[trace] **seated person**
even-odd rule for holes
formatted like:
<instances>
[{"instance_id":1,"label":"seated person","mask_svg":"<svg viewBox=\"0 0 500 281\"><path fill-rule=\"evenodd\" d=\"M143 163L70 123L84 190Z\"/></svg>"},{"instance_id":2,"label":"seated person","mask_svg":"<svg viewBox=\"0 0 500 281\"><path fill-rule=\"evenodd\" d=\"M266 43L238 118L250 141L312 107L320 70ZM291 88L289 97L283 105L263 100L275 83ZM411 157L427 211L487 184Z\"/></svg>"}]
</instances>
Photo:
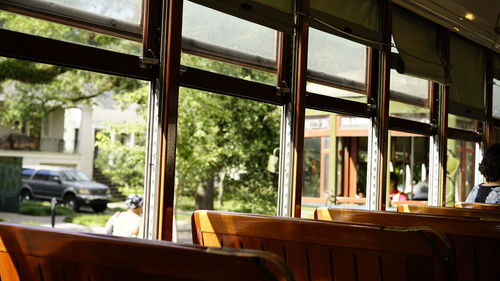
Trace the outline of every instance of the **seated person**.
<instances>
[{"instance_id":1,"label":"seated person","mask_svg":"<svg viewBox=\"0 0 500 281\"><path fill-rule=\"evenodd\" d=\"M389 192L389 200L391 201L391 205L393 205L392 202L394 202L407 201L408 199L407 195L404 193L399 191L398 186L398 182L399 182L397 174L391 171L390 176Z\"/></svg>"},{"instance_id":2,"label":"seated person","mask_svg":"<svg viewBox=\"0 0 500 281\"><path fill-rule=\"evenodd\" d=\"M482 160L479 166L479 170L485 178L485 182L474 187L469 194L467 198L466 202L471 203L481 203L500 204L500 142L489 147L485 152Z\"/></svg>"},{"instance_id":3,"label":"seated person","mask_svg":"<svg viewBox=\"0 0 500 281\"><path fill-rule=\"evenodd\" d=\"M117 212L110 218L106 224L105 229L105 233L108 234L129 237L140 237L140 230L142 222L142 218L141 216L143 208L143 198L136 194L132 194L127 197L125 202L127 206L128 210L124 212Z\"/></svg>"},{"instance_id":4,"label":"seated person","mask_svg":"<svg viewBox=\"0 0 500 281\"><path fill-rule=\"evenodd\" d=\"M428 198L428 178L426 178L425 181L419 181L413 188L413 195L412 200L427 200Z\"/></svg>"}]
</instances>

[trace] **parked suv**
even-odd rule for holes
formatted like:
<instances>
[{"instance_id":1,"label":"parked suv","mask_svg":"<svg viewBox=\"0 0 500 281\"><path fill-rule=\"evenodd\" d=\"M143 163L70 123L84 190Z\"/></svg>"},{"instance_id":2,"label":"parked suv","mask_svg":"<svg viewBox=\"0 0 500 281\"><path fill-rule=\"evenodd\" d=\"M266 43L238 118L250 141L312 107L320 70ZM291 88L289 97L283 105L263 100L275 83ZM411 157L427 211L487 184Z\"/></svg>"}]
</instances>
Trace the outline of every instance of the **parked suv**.
<instances>
[{"instance_id":1,"label":"parked suv","mask_svg":"<svg viewBox=\"0 0 500 281\"><path fill-rule=\"evenodd\" d=\"M102 212L107 209L107 204L111 198L109 187L105 185L92 181L81 171L73 169L61 167L43 166L38 166L34 167L24 167L22 170L22 184L20 192L20 196L21 200L29 200L33 199L50 200L54 197L60 202L62 202L76 211L83 205L91 206L95 212Z\"/></svg>"}]
</instances>

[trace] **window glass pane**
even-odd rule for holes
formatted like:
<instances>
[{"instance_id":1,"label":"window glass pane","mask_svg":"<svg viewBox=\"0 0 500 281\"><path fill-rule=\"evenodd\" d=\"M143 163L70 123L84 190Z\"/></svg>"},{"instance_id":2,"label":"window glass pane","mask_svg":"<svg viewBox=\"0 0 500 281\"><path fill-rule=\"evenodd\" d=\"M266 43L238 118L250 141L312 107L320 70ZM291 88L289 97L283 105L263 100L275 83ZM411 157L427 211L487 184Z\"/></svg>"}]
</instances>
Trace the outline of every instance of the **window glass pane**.
<instances>
[{"instance_id":1,"label":"window glass pane","mask_svg":"<svg viewBox=\"0 0 500 281\"><path fill-rule=\"evenodd\" d=\"M181 58L181 64L187 66L196 68L229 76L261 83L275 86L277 83L277 74L248 68L220 61L210 59L185 53L182 53Z\"/></svg>"},{"instance_id":2,"label":"window glass pane","mask_svg":"<svg viewBox=\"0 0 500 281\"><path fill-rule=\"evenodd\" d=\"M492 115L496 118L500 119L500 80L494 79L493 80L494 84L493 85L493 108Z\"/></svg>"},{"instance_id":3,"label":"window glass pane","mask_svg":"<svg viewBox=\"0 0 500 281\"><path fill-rule=\"evenodd\" d=\"M144 189L145 143L139 136L146 136L149 84L142 81L61 67L0 57L0 87L4 90L0 95L0 190L0 220L16 223L50 226L50 199L55 197L58 203L56 208L57 218L55 227L88 232L104 233L106 222L118 211L125 211L127 217L132 217L132 230L128 233L122 228L127 222L116 222L113 234L125 236L140 236L141 223L140 208L134 208L137 213L128 212L124 200L127 195L134 193L142 196ZM125 143L119 142L122 135L129 140ZM12 185L2 178L6 174ZM28 178L34 172L33 179Z\"/></svg>"},{"instance_id":4,"label":"window glass pane","mask_svg":"<svg viewBox=\"0 0 500 281\"><path fill-rule=\"evenodd\" d=\"M264 214L276 214L278 187L278 154L280 138L280 129L281 107L264 103L185 88L181 88L179 100L179 110L176 167L176 205L175 210L176 242L191 242L191 214L195 209L211 209Z\"/></svg>"},{"instance_id":5,"label":"window glass pane","mask_svg":"<svg viewBox=\"0 0 500 281\"><path fill-rule=\"evenodd\" d=\"M390 116L412 120L425 123L429 123L430 110L428 107L424 107L413 105L407 103L399 102L390 99L390 103L389 112Z\"/></svg>"},{"instance_id":6,"label":"window glass pane","mask_svg":"<svg viewBox=\"0 0 500 281\"><path fill-rule=\"evenodd\" d=\"M308 60L308 70L316 72L328 76L332 76L355 82L363 87L366 82L366 46L335 36L313 28L309 28L309 35Z\"/></svg>"},{"instance_id":7,"label":"window glass pane","mask_svg":"<svg viewBox=\"0 0 500 281\"><path fill-rule=\"evenodd\" d=\"M494 143L500 143L500 128L498 127L494 127L494 136L493 134L494 139Z\"/></svg>"},{"instance_id":8,"label":"window glass pane","mask_svg":"<svg viewBox=\"0 0 500 281\"><path fill-rule=\"evenodd\" d=\"M395 70L391 68L390 78L391 98L396 98L411 102L425 103L423 104L428 107L429 89L429 82L426 80L406 75L400 74Z\"/></svg>"},{"instance_id":9,"label":"window glass pane","mask_svg":"<svg viewBox=\"0 0 500 281\"><path fill-rule=\"evenodd\" d=\"M340 98L353 101L358 102L366 103L367 98L365 94L361 94L356 92L350 91L345 90L333 87L326 86L321 84L311 82L307 82L306 88L307 92L338 98Z\"/></svg>"},{"instance_id":10,"label":"window glass pane","mask_svg":"<svg viewBox=\"0 0 500 281\"><path fill-rule=\"evenodd\" d=\"M477 121L473 119L468 118L452 114L448 114L448 127L466 130L475 131L477 128Z\"/></svg>"},{"instance_id":11,"label":"window glass pane","mask_svg":"<svg viewBox=\"0 0 500 281\"><path fill-rule=\"evenodd\" d=\"M314 110L306 109L304 151L304 185L302 197L302 218L312 218L314 209L320 206L327 206L345 208L366 208L366 178L367 164L368 130L370 123L369 119L354 117Z\"/></svg>"},{"instance_id":12,"label":"window glass pane","mask_svg":"<svg viewBox=\"0 0 500 281\"><path fill-rule=\"evenodd\" d=\"M81 29L69 26L46 21L3 11L0 11L0 28L52 39L64 41L92 47L94 47L127 54L138 55L142 55L142 45L141 43L118 38Z\"/></svg>"},{"instance_id":13,"label":"window glass pane","mask_svg":"<svg viewBox=\"0 0 500 281\"><path fill-rule=\"evenodd\" d=\"M49 5L53 3L95 14L139 25L141 24L142 14L142 0L108 0L104 1L100 0L49 0L51 1L43 0L39 0L37 1L45 2Z\"/></svg>"},{"instance_id":14,"label":"window glass pane","mask_svg":"<svg viewBox=\"0 0 500 281\"><path fill-rule=\"evenodd\" d=\"M305 168L304 175L304 187L303 196L308 197L319 197L321 190L320 186L322 186L320 179L324 178L323 169L321 165L321 157L322 159L321 147L322 137L313 137L311 138L305 138L304 143L304 164Z\"/></svg>"},{"instance_id":15,"label":"window glass pane","mask_svg":"<svg viewBox=\"0 0 500 281\"><path fill-rule=\"evenodd\" d=\"M418 204L427 205L428 193L428 178L429 156L429 137L408 133L396 131L389 131L390 140L389 147L390 156L389 159L389 173L387 183L386 205L388 210L396 210L398 204L411 202L413 204Z\"/></svg>"},{"instance_id":16,"label":"window glass pane","mask_svg":"<svg viewBox=\"0 0 500 281\"><path fill-rule=\"evenodd\" d=\"M206 7L188 1L184 1L182 37L188 38L221 48L233 50L269 60L276 61L276 31L263 26L228 15ZM225 55L223 51L218 54Z\"/></svg>"},{"instance_id":17,"label":"window glass pane","mask_svg":"<svg viewBox=\"0 0 500 281\"><path fill-rule=\"evenodd\" d=\"M449 139L447 144L448 148L447 160L446 187L446 206L453 207L456 202L464 202L474 185L475 173L475 143L471 142Z\"/></svg>"}]
</instances>

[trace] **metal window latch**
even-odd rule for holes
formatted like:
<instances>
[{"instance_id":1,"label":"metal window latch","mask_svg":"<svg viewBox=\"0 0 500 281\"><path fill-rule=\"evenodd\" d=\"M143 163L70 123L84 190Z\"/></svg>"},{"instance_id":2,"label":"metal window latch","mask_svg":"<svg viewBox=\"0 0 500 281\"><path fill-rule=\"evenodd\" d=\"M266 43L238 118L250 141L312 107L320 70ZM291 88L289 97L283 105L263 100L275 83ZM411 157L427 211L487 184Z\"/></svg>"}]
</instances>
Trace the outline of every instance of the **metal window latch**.
<instances>
[{"instance_id":1,"label":"metal window latch","mask_svg":"<svg viewBox=\"0 0 500 281\"><path fill-rule=\"evenodd\" d=\"M151 66L155 66L159 65L159 59L154 58L150 57L141 57L140 60L142 66L145 67Z\"/></svg>"},{"instance_id":2,"label":"metal window latch","mask_svg":"<svg viewBox=\"0 0 500 281\"><path fill-rule=\"evenodd\" d=\"M183 65L180 65L180 68L179 68L181 76L183 73L186 73L188 69L187 66Z\"/></svg>"},{"instance_id":3,"label":"metal window latch","mask_svg":"<svg viewBox=\"0 0 500 281\"><path fill-rule=\"evenodd\" d=\"M367 106L368 107L368 111L369 115L373 117L376 116L377 110L377 105L374 103L368 103Z\"/></svg>"},{"instance_id":4,"label":"metal window latch","mask_svg":"<svg viewBox=\"0 0 500 281\"><path fill-rule=\"evenodd\" d=\"M289 95L291 91L286 82L285 81L281 81L279 86L276 87L276 94L281 97L287 96Z\"/></svg>"},{"instance_id":5,"label":"metal window latch","mask_svg":"<svg viewBox=\"0 0 500 281\"><path fill-rule=\"evenodd\" d=\"M276 91L278 96L285 96L289 94L290 94L290 88L282 87L276 87Z\"/></svg>"},{"instance_id":6,"label":"metal window latch","mask_svg":"<svg viewBox=\"0 0 500 281\"><path fill-rule=\"evenodd\" d=\"M145 67L143 68L154 66L158 66L160 63L160 61L155 54L151 49L148 49L148 55L140 58L141 63L141 67Z\"/></svg>"}]
</instances>

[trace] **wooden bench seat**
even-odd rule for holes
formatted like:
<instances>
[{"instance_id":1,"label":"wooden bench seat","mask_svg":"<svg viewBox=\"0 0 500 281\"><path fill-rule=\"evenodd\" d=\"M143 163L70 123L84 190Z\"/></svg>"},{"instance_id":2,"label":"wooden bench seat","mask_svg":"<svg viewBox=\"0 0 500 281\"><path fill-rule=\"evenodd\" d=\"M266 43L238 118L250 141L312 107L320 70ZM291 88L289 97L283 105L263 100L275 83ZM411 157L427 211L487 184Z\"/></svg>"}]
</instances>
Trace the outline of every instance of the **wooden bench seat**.
<instances>
[{"instance_id":1,"label":"wooden bench seat","mask_svg":"<svg viewBox=\"0 0 500 281\"><path fill-rule=\"evenodd\" d=\"M417 213L434 214L444 216L467 217L475 217L479 219L494 220L500 220L500 211L488 209L459 208L441 207L436 207L416 205L398 205L398 212Z\"/></svg>"},{"instance_id":2,"label":"wooden bench seat","mask_svg":"<svg viewBox=\"0 0 500 281\"><path fill-rule=\"evenodd\" d=\"M161 241L150 241L101 235L67 232L38 227L30 227L0 223L0 281L105 281L122 280L126 281L143 280L153 281L158 280L211 280L215 281L228 280L293 280L293 276L279 257L262 251L224 251L191 245L182 245ZM269 263L275 266L274 274L268 270Z\"/></svg>"},{"instance_id":3,"label":"wooden bench seat","mask_svg":"<svg viewBox=\"0 0 500 281\"><path fill-rule=\"evenodd\" d=\"M377 225L417 227L422 226L429 226L447 235L453 247L456 279L460 281L497 280L500 278L500 274L498 270L500 267L500 222L490 221L481 221L474 217L464 217L442 216L431 214L414 214L376 211L318 208L315 212L315 218L322 220L326 220L336 222L367 223Z\"/></svg>"},{"instance_id":4,"label":"wooden bench seat","mask_svg":"<svg viewBox=\"0 0 500 281\"><path fill-rule=\"evenodd\" d=\"M381 226L358 225L343 223L335 223L280 217L209 211L196 211L193 215L193 241L201 245L213 247L228 247L242 249L259 249L272 252L281 256L292 270L297 281L314 280L330 280L351 281L376 280L380 281L397 280L448 280L446 259L449 249L445 240L437 232L421 229L393 228Z\"/></svg>"},{"instance_id":5,"label":"wooden bench seat","mask_svg":"<svg viewBox=\"0 0 500 281\"><path fill-rule=\"evenodd\" d=\"M462 202L458 202L454 204L455 209L456 208L468 208L477 209L494 210L498 212L500 212L500 204L496 204L480 203L474 203Z\"/></svg>"}]
</instances>

